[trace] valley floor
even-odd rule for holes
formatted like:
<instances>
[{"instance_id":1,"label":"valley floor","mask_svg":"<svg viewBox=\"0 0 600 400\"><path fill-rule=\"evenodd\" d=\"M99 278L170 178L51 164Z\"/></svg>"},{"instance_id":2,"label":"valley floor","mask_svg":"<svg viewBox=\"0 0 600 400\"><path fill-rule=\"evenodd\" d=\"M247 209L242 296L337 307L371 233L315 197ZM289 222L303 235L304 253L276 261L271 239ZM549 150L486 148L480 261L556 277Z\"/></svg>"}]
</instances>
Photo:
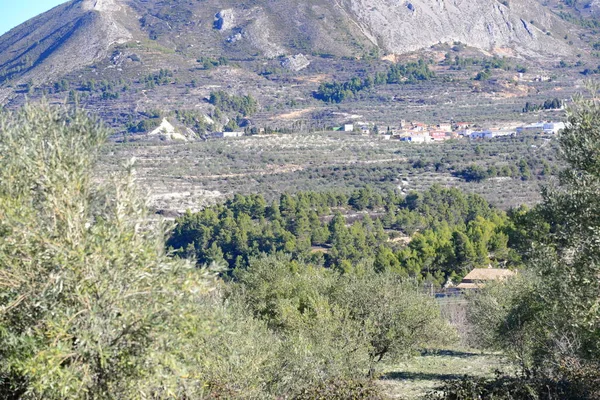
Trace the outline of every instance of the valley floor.
<instances>
[{"instance_id":1,"label":"valley floor","mask_svg":"<svg viewBox=\"0 0 600 400\"><path fill-rule=\"evenodd\" d=\"M508 372L512 370L511 365L505 361L501 355L496 353L482 352L478 350L461 348L455 348L426 353L398 364L387 366L379 382L390 399L407 400L421 399L431 394L438 387L446 381L459 379L465 376L477 378L482 377L493 377L496 371Z\"/></svg>"}]
</instances>

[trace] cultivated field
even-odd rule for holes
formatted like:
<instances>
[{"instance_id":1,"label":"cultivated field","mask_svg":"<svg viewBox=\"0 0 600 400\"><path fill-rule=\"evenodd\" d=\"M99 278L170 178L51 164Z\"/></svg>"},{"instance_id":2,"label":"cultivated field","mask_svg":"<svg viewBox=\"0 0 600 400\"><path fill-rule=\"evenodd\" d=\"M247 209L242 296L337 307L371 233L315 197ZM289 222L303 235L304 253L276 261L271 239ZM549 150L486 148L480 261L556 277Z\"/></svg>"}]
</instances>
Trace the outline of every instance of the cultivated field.
<instances>
[{"instance_id":1,"label":"cultivated field","mask_svg":"<svg viewBox=\"0 0 600 400\"><path fill-rule=\"evenodd\" d=\"M428 144L413 144L392 140L384 140L379 136L366 136L337 133L313 133L284 135L258 136L190 143L113 143L105 145L98 170L99 176L118 169L128 159L135 157L138 183L147 191L152 206L158 211L169 213L199 208L235 193L260 193L271 199L284 192L336 190L348 191L368 185L384 190L393 189L406 193L412 190L422 191L434 184L457 187L467 192L479 193L495 205L505 208L534 203L539 200L540 183L546 183L557 169L556 161L555 140L547 136L536 135L480 141L462 140ZM484 168L512 168L513 176L492 177L479 182L467 182L456 173L470 165L478 165ZM531 171L531 177L524 180L518 171L525 163Z\"/></svg>"}]
</instances>

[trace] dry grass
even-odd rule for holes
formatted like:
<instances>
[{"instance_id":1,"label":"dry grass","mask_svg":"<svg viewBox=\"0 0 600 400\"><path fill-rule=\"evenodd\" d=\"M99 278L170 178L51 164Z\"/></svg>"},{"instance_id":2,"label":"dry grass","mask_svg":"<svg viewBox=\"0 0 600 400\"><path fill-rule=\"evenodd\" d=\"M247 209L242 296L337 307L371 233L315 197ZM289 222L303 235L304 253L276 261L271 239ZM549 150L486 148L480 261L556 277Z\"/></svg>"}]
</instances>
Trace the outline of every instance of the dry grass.
<instances>
[{"instance_id":1,"label":"dry grass","mask_svg":"<svg viewBox=\"0 0 600 400\"><path fill-rule=\"evenodd\" d=\"M483 353L475 350L463 349L450 349L424 354L397 365L387 367L379 383L390 399L414 400L423 398L429 393L433 391L445 381L459 379L464 376L481 377L493 377L496 370L510 372L513 368L499 354L489 353Z\"/></svg>"}]
</instances>

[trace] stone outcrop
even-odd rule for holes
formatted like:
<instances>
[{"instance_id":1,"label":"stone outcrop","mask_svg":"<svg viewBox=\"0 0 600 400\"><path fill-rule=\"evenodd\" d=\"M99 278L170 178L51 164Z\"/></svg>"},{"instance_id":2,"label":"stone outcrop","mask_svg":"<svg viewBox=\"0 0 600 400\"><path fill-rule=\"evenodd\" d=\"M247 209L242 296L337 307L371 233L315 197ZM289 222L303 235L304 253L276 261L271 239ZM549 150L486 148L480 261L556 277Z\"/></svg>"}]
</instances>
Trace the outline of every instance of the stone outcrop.
<instances>
[{"instance_id":1,"label":"stone outcrop","mask_svg":"<svg viewBox=\"0 0 600 400\"><path fill-rule=\"evenodd\" d=\"M296 55L287 57L282 61L281 66L287 69L298 72L306 68L311 64L307 57L303 54L298 54Z\"/></svg>"},{"instance_id":2,"label":"stone outcrop","mask_svg":"<svg viewBox=\"0 0 600 400\"><path fill-rule=\"evenodd\" d=\"M226 9L220 11L215 15L214 26L216 30L225 31L234 28L236 22L235 14L233 9Z\"/></svg>"},{"instance_id":3,"label":"stone outcrop","mask_svg":"<svg viewBox=\"0 0 600 400\"><path fill-rule=\"evenodd\" d=\"M439 43L449 43L458 42L487 51L511 47L517 54L528 56L566 55L571 51L564 42L546 34L545 30L550 30L561 23L551 12L535 1L519 1L511 0L508 6L496 0L421 0L399 1L369 0L344 0L343 5L352 15L368 36L376 38L375 42L388 52L400 54L424 48Z\"/></svg>"}]
</instances>

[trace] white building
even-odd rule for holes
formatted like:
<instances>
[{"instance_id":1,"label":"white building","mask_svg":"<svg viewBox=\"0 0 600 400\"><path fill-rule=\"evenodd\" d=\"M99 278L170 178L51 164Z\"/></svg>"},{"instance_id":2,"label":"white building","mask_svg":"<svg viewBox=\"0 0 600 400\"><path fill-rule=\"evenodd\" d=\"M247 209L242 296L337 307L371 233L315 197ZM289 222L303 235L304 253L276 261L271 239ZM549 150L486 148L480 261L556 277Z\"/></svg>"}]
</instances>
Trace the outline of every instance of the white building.
<instances>
[{"instance_id":1,"label":"white building","mask_svg":"<svg viewBox=\"0 0 600 400\"><path fill-rule=\"evenodd\" d=\"M354 125L352 124L345 124L344 127L344 132L353 132L354 130Z\"/></svg>"},{"instance_id":2,"label":"white building","mask_svg":"<svg viewBox=\"0 0 600 400\"><path fill-rule=\"evenodd\" d=\"M493 136L493 132L489 130L485 130L483 131L472 131L470 135L470 139L475 139L492 138Z\"/></svg>"},{"instance_id":3,"label":"white building","mask_svg":"<svg viewBox=\"0 0 600 400\"><path fill-rule=\"evenodd\" d=\"M544 123L539 123L531 124L518 127L517 126L516 132L517 134L528 133L540 133L544 132Z\"/></svg>"},{"instance_id":4,"label":"white building","mask_svg":"<svg viewBox=\"0 0 600 400\"><path fill-rule=\"evenodd\" d=\"M426 143L431 141L431 138L428 133L421 133L417 134L413 134L410 136L404 137L400 140L404 141L407 141L413 143Z\"/></svg>"},{"instance_id":5,"label":"white building","mask_svg":"<svg viewBox=\"0 0 600 400\"><path fill-rule=\"evenodd\" d=\"M215 132L211 133L210 137L215 138L229 138L240 137L244 136L245 132L241 131L236 131L238 132Z\"/></svg>"},{"instance_id":6,"label":"white building","mask_svg":"<svg viewBox=\"0 0 600 400\"><path fill-rule=\"evenodd\" d=\"M551 134L556 134L558 133L566 127L564 122L550 122L548 123L544 123L543 127L544 133Z\"/></svg>"}]
</instances>

